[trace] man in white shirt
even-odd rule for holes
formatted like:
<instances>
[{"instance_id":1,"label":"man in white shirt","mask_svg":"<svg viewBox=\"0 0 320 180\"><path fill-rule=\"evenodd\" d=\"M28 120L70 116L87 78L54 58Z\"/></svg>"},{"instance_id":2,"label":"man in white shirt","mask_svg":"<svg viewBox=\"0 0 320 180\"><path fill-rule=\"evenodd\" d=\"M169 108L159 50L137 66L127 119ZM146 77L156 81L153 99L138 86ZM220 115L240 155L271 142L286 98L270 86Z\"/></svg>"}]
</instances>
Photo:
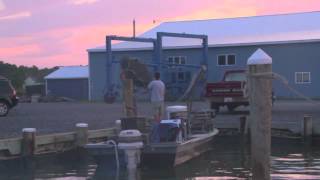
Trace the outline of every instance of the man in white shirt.
<instances>
[{"instance_id":1,"label":"man in white shirt","mask_svg":"<svg viewBox=\"0 0 320 180\"><path fill-rule=\"evenodd\" d=\"M160 79L160 73L158 72L157 71L154 75L154 80L152 81L148 84L148 88L151 92L151 102L153 109L154 113L154 117L155 121L159 123L161 119L162 113L163 115L164 103L165 89L165 85Z\"/></svg>"}]
</instances>

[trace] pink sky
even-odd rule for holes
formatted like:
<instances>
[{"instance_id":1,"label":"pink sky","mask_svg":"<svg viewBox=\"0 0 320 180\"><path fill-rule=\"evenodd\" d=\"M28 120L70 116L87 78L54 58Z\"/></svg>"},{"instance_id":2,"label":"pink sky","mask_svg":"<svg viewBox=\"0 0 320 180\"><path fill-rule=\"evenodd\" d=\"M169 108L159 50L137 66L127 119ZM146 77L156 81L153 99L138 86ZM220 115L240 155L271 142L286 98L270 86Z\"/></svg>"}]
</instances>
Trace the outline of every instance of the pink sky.
<instances>
[{"instance_id":1,"label":"pink sky","mask_svg":"<svg viewBox=\"0 0 320 180\"><path fill-rule=\"evenodd\" d=\"M86 65L88 61L86 49L102 45L106 35L111 34L128 36L132 34L132 21L135 17L137 25L137 34L141 33L162 22L178 20L203 19L261 15L297 12L320 11L320 0L115 0L22 0L0 0L0 61L21 65L45 67L49 67L65 65Z\"/></svg>"}]
</instances>

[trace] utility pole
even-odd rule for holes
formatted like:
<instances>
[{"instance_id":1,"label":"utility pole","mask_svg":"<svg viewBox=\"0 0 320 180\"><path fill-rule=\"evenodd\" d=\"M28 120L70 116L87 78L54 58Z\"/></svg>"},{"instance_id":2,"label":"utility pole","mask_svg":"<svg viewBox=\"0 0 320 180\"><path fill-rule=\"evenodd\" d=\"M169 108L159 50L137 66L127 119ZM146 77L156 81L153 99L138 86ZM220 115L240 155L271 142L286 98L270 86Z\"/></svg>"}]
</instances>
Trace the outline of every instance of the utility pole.
<instances>
[{"instance_id":1,"label":"utility pole","mask_svg":"<svg viewBox=\"0 0 320 180\"><path fill-rule=\"evenodd\" d=\"M258 49L257 51L250 56L247 63L248 67L248 81L249 93L250 113L251 137L252 171L252 180L270 180L270 158L271 136L272 105L272 101L271 97L272 91L272 58L262 50Z\"/></svg>"},{"instance_id":2,"label":"utility pole","mask_svg":"<svg viewBox=\"0 0 320 180\"><path fill-rule=\"evenodd\" d=\"M135 39L136 35L136 23L134 18L133 20L133 36Z\"/></svg>"}]
</instances>

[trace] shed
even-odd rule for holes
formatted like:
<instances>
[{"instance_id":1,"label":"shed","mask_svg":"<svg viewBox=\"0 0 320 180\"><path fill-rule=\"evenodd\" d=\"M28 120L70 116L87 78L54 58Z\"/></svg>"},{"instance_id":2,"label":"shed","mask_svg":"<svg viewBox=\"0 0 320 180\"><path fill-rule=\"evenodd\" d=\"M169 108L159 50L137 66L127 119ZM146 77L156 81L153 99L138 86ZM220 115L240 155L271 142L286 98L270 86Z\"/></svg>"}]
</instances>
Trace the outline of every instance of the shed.
<instances>
[{"instance_id":1,"label":"shed","mask_svg":"<svg viewBox=\"0 0 320 180\"><path fill-rule=\"evenodd\" d=\"M46 95L52 95L62 97L66 97L71 98L77 100L88 100L89 98L89 83L88 85L89 79L88 66L68 66L64 67L61 67L57 70L51 73L45 77L46 91Z\"/></svg>"}]
</instances>

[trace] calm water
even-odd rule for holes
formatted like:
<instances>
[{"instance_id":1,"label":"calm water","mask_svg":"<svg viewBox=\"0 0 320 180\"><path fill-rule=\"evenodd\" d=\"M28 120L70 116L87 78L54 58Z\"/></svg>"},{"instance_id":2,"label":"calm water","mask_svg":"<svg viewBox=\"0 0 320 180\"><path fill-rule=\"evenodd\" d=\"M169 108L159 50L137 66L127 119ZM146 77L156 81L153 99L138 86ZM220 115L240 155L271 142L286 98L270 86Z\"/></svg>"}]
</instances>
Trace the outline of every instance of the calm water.
<instances>
[{"instance_id":1,"label":"calm water","mask_svg":"<svg viewBox=\"0 0 320 180\"><path fill-rule=\"evenodd\" d=\"M32 179L58 179L62 180L81 179L124 179L151 180L155 179L170 180L178 179L185 180L229 179L246 179L250 178L250 149L247 145L240 143L239 138L218 138L213 144L213 149L199 157L174 169L143 169L136 172L126 172L126 170L121 170L118 174L116 170L109 167L97 166L93 160L84 153L74 152L40 157L35 160L33 164L25 164L22 160L6 161L0 163L0 179L13 179L17 180ZM272 148L272 179L320 179L320 146L308 148L298 141L292 141L277 139L273 139Z\"/></svg>"}]
</instances>

